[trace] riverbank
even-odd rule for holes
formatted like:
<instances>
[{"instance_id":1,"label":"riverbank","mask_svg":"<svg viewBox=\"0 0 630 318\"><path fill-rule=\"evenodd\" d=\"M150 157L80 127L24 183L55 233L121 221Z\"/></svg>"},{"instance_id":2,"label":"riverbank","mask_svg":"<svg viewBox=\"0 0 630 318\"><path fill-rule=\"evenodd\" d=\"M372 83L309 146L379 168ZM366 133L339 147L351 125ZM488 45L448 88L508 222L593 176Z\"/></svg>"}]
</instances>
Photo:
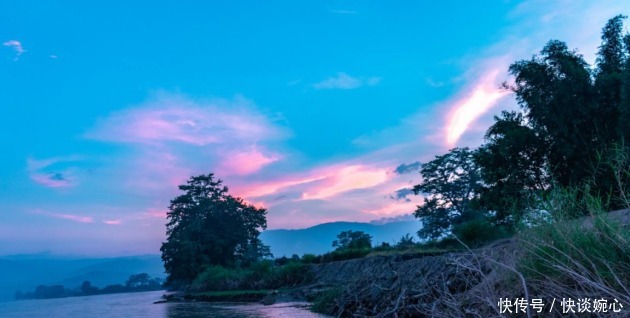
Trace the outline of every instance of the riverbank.
<instances>
[{"instance_id":1,"label":"riverbank","mask_svg":"<svg viewBox=\"0 0 630 318\"><path fill-rule=\"evenodd\" d=\"M240 290L218 291L194 292L182 292L168 293L163 295L161 300L154 302L156 303L179 302L198 302L196 301L209 302L250 303L259 303L265 305L271 305L277 303L308 302L301 287L292 289L268 290Z\"/></svg>"},{"instance_id":2,"label":"riverbank","mask_svg":"<svg viewBox=\"0 0 630 318\"><path fill-rule=\"evenodd\" d=\"M376 252L362 258L313 264L293 264L291 272L281 268L269 277L278 277L278 273L292 273L291 280L280 280L303 283L276 289L187 292L168 297L165 301L198 302L251 302L265 305L296 301L312 303L311 310L323 314L340 317L365 316L375 317L402 316L421 316L465 317L472 315L487 317L501 316L500 299L543 300L545 310L560 314L559 309L550 307L552 299L606 299L611 303L619 302L626 308L630 307L630 300L627 294L630 260L628 210L575 221L565 221L522 231L515 237L495 241L481 248L454 251L416 250ZM243 280L248 283L275 281L268 278L260 280Z\"/></svg>"}]
</instances>

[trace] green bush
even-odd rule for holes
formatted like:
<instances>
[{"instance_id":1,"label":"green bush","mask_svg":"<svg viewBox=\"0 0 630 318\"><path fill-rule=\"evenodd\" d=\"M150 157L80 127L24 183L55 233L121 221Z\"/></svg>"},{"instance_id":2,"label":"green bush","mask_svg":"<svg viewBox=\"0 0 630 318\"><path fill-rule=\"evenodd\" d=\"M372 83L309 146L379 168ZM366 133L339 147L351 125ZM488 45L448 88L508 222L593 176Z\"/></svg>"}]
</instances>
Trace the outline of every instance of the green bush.
<instances>
[{"instance_id":1,"label":"green bush","mask_svg":"<svg viewBox=\"0 0 630 318\"><path fill-rule=\"evenodd\" d=\"M489 220L483 218L479 218L466 222L455 225L452 230L453 235L455 236L469 247L477 247L489 242L502 238L508 237L513 233L505 227L494 225L489 222Z\"/></svg>"},{"instance_id":2,"label":"green bush","mask_svg":"<svg viewBox=\"0 0 630 318\"><path fill-rule=\"evenodd\" d=\"M192 290L221 290L234 289L239 287L240 283L246 275L244 271L236 269L230 269L219 266L208 266L201 274L196 277L191 286Z\"/></svg>"},{"instance_id":3,"label":"green bush","mask_svg":"<svg viewBox=\"0 0 630 318\"><path fill-rule=\"evenodd\" d=\"M365 248L351 248L333 251L322 255L321 259L323 263L335 261L340 261L344 260L355 259L364 257L370 253L372 249L367 247Z\"/></svg>"},{"instance_id":4,"label":"green bush","mask_svg":"<svg viewBox=\"0 0 630 318\"><path fill-rule=\"evenodd\" d=\"M337 303L337 299L341 296L342 292L341 288L334 288L322 292L318 294L312 302L311 311L323 314L333 316L337 311L338 307Z\"/></svg>"},{"instance_id":5,"label":"green bush","mask_svg":"<svg viewBox=\"0 0 630 318\"><path fill-rule=\"evenodd\" d=\"M290 286L295 286L311 282L314 278L313 273L309 270L309 266L298 262L291 262L286 265L278 268L274 272L275 279L273 288L276 288Z\"/></svg>"},{"instance_id":6,"label":"green bush","mask_svg":"<svg viewBox=\"0 0 630 318\"><path fill-rule=\"evenodd\" d=\"M301 259L302 263L307 264L311 264L318 263L319 261L319 256L317 256L313 254L304 254Z\"/></svg>"},{"instance_id":7,"label":"green bush","mask_svg":"<svg viewBox=\"0 0 630 318\"><path fill-rule=\"evenodd\" d=\"M551 216L548 223L520 232L521 254L518 262L519 269L530 283L535 293L557 298L569 297L574 298L610 298L626 303L630 302L630 295L628 287L630 283L630 225L621 223L622 217L611 215L605 209L610 199L614 199L627 202L626 189L620 181L620 198L602 198L593 194L588 186L581 189L565 189L553 192L547 200L546 210ZM630 170L627 166L612 169L626 175ZM586 210L590 216L576 218Z\"/></svg>"}]
</instances>

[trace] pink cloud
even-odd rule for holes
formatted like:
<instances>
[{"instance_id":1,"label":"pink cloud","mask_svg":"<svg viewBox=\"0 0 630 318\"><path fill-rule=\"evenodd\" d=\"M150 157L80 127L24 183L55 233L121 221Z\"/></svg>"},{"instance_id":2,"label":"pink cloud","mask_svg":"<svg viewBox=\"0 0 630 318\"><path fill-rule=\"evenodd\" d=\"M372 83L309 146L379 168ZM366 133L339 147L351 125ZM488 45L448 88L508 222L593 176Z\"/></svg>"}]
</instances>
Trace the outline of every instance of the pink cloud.
<instances>
[{"instance_id":1,"label":"pink cloud","mask_svg":"<svg viewBox=\"0 0 630 318\"><path fill-rule=\"evenodd\" d=\"M117 219L115 220L105 220L102 222L108 225L118 225L122 224L122 221Z\"/></svg>"},{"instance_id":2,"label":"pink cloud","mask_svg":"<svg viewBox=\"0 0 630 318\"><path fill-rule=\"evenodd\" d=\"M376 169L360 165L353 165L344 167L334 167L328 171L324 172L325 177L322 182L313 185L302 194L302 199L308 200L317 199L323 199L331 197L350 190L369 188L381 184L387 180L387 169Z\"/></svg>"},{"instance_id":3,"label":"pink cloud","mask_svg":"<svg viewBox=\"0 0 630 318\"><path fill-rule=\"evenodd\" d=\"M142 213L142 216L146 217L153 218L165 219L167 215L167 211L164 209L160 209L152 208L146 211L147 212Z\"/></svg>"},{"instance_id":4,"label":"pink cloud","mask_svg":"<svg viewBox=\"0 0 630 318\"><path fill-rule=\"evenodd\" d=\"M239 196L250 200L254 198L260 197L277 193L280 191L291 187L309 183L324 179L326 177L301 177L296 176L287 178L265 181L254 184L249 183L241 185L237 185L235 193Z\"/></svg>"},{"instance_id":5,"label":"pink cloud","mask_svg":"<svg viewBox=\"0 0 630 318\"><path fill-rule=\"evenodd\" d=\"M449 146L454 145L460 137L469 127L469 125L495 105L499 99L510 93L500 88L496 80L500 70L491 70L485 74L468 95L454 102L455 105L450 112L448 122L446 129L446 141Z\"/></svg>"},{"instance_id":6,"label":"pink cloud","mask_svg":"<svg viewBox=\"0 0 630 318\"><path fill-rule=\"evenodd\" d=\"M248 175L258 171L264 167L281 159L283 157L278 154L272 153L265 153L261 151L256 147L251 148L253 149L241 151L236 151L224 155L218 169L222 175Z\"/></svg>"},{"instance_id":7,"label":"pink cloud","mask_svg":"<svg viewBox=\"0 0 630 318\"><path fill-rule=\"evenodd\" d=\"M37 173L33 173L30 175L30 179L41 185L52 188L64 188L74 186L68 179L59 173L51 173L47 174Z\"/></svg>"},{"instance_id":8,"label":"pink cloud","mask_svg":"<svg viewBox=\"0 0 630 318\"><path fill-rule=\"evenodd\" d=\"M115 113L103 120L90 132L86 136L93 139L116 142L153 144L168 142L175 142L199 146L214 144L230 144L235 142L251 144L263 140L274 140L284 138L286 133L277 127L264 115L254 110L254 105L243 98L237 98L233 100L214 100L206 102L195 102L179 96L169 95L162 95L156 100L140 107Z\"/></svg>"},{"instance_id":9,"label":"pink cloud","mask_svg":"<svg viewBox=\"0 0 630 318\"><path fill-rule=\"evenodd\" d=\"M69 220L74 221L80 223L92 223L95 221L92 217L73 214L61 213L55 213L42 210L37 209L39 210L35 210L31 212L35 214L45 215L51 217Z\"/></svg>"},{"instance_id":10,"label":"pink cloud","mask_svg":"<svg viewBox=\"0 0 630 318\"><path fill-rule=\"evenodd\" d=\"M82 216L70 214L50 214L51 216L74 221L81 223L93 223L94 221L92 217Z\"/></svg>"},{"instance_id":11,"label":"pink cloud","mask_svg":"<svg viewBox=\"0 0 630 318\"><path fill-rule=\"evenodd\" d=\"M250 200L294 189L301 192L299 200L312 200L329 198L341 193L353 190L369 188L381 184L387 180L387 173L388 169L382 168L375 168L363 165L354 164L350 165L339 164L314 169L304 174L293 175L284 179L258 183L253 185L242 185L235 188L238 195Z\"/></svg>"},{"instance_id":12,"label":"pink cloud","mask_svg":"<svg viewBox=\"0 0 630 318\"><path fill-rule=\"evenodd\" d=\"M81 160L81 158L77 156L69 156L67 157L58 157L40 160L32 158L27 158L27 169L31 180L41 185L52 188L65 188L75 186L75 179L73 169L67 167L67 163Z\"/></svg>"}]
</instances>

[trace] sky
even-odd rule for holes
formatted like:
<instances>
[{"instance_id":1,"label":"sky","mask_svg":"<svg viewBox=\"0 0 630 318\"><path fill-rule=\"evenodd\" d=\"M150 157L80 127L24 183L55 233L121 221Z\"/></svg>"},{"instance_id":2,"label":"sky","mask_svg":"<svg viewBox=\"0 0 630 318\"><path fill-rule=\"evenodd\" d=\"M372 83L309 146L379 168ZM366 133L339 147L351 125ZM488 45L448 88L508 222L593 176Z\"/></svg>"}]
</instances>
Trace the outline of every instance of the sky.
<instances>
[{"instance_id":1,"label":"sky","mask_svg":"<svg viewBox=\"0 0 630 318\"><path fill-rule=\"evenodd\" d=\"M605 21L618 14L630 14L628 0L614 1L363 1L105 1L0 1L0 255L45 252L90 256L158 253L165 236L166 211L170 200L181 193L177 187L193 175L213 173L229 187L230 193L267 210L268 229L302 228L330 221L368 221L411 214L423 200L408 190L420 181L419 165L455 147L478 147L494 115L505 109L518 109L514 96L499 86L511 80L507 70L512 62L533 57L550 39L561 39L593 63Z\"/></svg>"}]
</instances>

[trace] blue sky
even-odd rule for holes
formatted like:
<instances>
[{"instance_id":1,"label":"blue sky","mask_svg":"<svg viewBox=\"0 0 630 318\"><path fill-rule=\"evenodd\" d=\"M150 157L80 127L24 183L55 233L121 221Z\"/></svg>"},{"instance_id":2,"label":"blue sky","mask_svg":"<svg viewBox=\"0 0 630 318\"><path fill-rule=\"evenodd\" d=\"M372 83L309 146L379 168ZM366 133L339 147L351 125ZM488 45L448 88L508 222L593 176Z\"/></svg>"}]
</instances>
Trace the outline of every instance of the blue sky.
<instances>
[{"instance_id":1,"label":"blue sky","mask_svg":"<svg viewBox=\"0 0 630 318\"><path fill-rule=\"evenodd\" d=\"M169 200L178 194L177 187L191 175L212 172L225 181L232 193L268 209L269 228L298 228L336 220L366 221L412 213L421 196L396 197L397 192L419 182L417 171L396 173L396 166L427 160L455 146L478 146L495 113L515 107L514 97L498 89L501 82L510 80L506 70L511 62L533 56L549 39L561 39L593 61L604 21L619 13L630 14L630 5L623 1L592 2L588 1L443 1L438 4L421 1L252 1L177 3L171 1L127 2L6 1L0 4L0 123L0 254L48 251L55 253L102 255L157 253L164 236L165 213Z\"/></svg>"}]
</instances>

